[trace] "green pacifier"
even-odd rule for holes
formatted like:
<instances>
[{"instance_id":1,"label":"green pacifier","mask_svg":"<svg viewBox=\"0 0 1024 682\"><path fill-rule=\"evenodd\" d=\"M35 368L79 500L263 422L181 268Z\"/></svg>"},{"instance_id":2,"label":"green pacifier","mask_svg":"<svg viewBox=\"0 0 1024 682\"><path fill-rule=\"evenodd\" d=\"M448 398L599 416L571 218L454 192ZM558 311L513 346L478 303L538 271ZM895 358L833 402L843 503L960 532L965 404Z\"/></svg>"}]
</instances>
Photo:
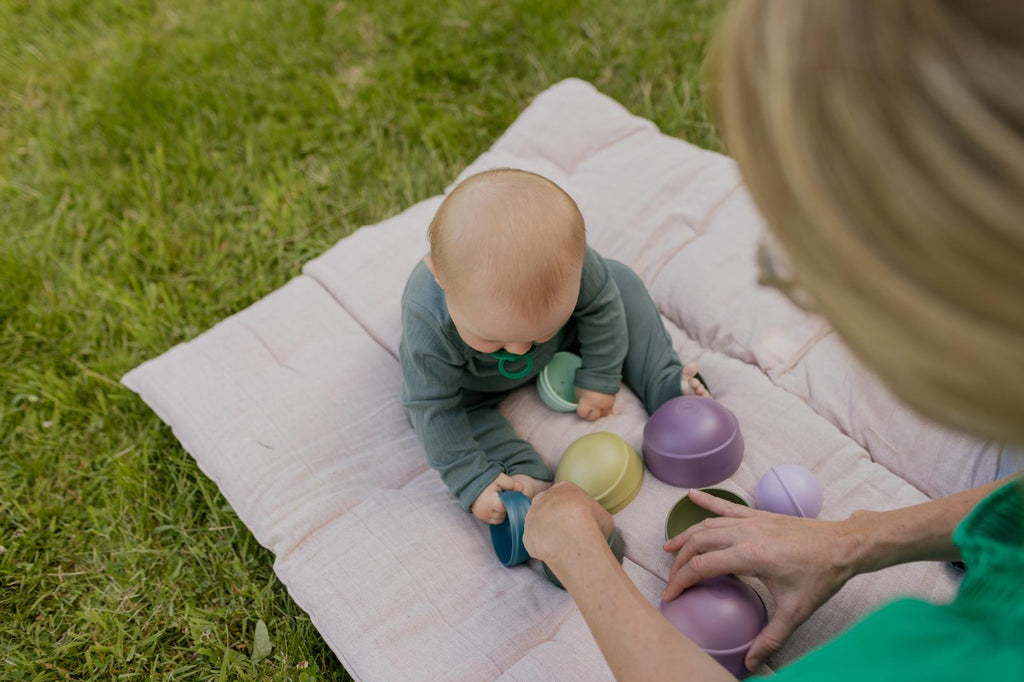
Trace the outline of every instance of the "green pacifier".
<instances>
[{"instance_id":1,"label":"green pacifier","mask_svg":"<svg viewBox=\"0 0 1024 682\"><path fill-rule=\"evenodd\" d=\"M532 355L535 345L528 352L522 355L517 355L509 352L503 349L489 355L498 361L498 368L499 372L503 377L514 380L524 378L529 374L533 367L533 362ZM518 371L510 371L506 369L506 363L525 360L525 367Z\"/></svg>"}]
</instances>

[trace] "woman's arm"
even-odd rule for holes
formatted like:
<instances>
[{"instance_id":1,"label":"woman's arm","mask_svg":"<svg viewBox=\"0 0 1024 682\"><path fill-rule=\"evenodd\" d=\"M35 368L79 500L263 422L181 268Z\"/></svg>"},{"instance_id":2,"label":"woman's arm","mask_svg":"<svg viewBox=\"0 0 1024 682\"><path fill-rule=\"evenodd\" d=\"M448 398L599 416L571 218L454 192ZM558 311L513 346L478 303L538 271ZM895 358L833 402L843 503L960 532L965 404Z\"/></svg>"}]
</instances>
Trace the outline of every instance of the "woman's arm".
<instances>
[{"instance_id":1,"label":"woman's arm","mask_svg":"<svg viewBox=\"0 0 1024 682\"><path fill-rule=\"evenodd\" d=\"M951 541L954 529L980 500L1010 480L1012 476L970 490L914 506L883 512L858 511L843 521L810 520L756 511L695 490L690 493L692 501L720 515L693 527L664 544L665 551L678 551L663 597L669 599L704 578L731 573L760 578L772 595L777 606L770 622L758 636L747 655L747 667L753 669L780 648L799 625L855 575L917 560L959 560L959 551Z\"/></svg>"},{"instance_id":2,"label":"woman's arm","mask_svg":"<svg viewBox=\"0 0 1024 682\"><path fill-rule=\"evenodd\" d=\"M855 557L855 574L866 573L902 563L927 560L952 561L961 559L959 550L952 541L953 532L970 511L984 498L1014 478L1008 477L942 498L905 508L882 512L858 511L845 522L856 529L861 542Z\"/></svg>"},{"instance_id":3,"label":"woman's arm","mask_svg":"<svg viewBox=\"0 0 1024 682\"><path fill-rule=\"evenodd\" d=\"M583 490L571 483L560 483L535 498L526 520L524 542L530 555L545 561L573 597L617 680L732 680L736 679L660 615L635 586L611 553L606 540L613 527L610 515Z\"/></svg>"}]
</instances>

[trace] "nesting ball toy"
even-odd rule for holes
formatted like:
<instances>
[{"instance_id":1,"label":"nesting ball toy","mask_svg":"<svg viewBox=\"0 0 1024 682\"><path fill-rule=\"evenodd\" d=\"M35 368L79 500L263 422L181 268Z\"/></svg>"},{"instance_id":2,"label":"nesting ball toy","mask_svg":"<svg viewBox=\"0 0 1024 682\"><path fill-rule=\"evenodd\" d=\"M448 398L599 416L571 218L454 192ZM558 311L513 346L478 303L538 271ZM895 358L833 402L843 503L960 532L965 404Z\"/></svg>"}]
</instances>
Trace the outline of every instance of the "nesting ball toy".
<instances>
[{"instance_id":1,"label":"nesting ball toy","mask_svg":"<svg viewBox=\"0 0 1024 682\"><path fill-rule=\"evenodd\" d=\"M640 455L619 436L609 432L597 432L582 436L570 444L563 454L556 470L555 481L571 481L583 489L594 498L608 511L613 514L625 508L638 494L643 481L644 467Z\"/></svg>"},{"instance_id":2,"label":"nesting ball toy","mask_svg":"<svg viewBox=\"0 0 1024 682\"><path fill-rule=\"evenodd\" d=\"M643 431L643 447L644 459L652 474L664 482L681 487L705 487L721 482L733 474L742 462L744 450L744 441L735 415L719 402L699 396L681 396L668 401L658 408L648 421Z\"/></svg>"},{"instance_id":3,"label":"nesting ball toy","mask_svg":"<svg viewBox=\"0 0 1024 682\"><path fill-rule=\"evenodd\" d=\"M536 382L538 393L544 403L551 409L558 412L575 412L577 408L575 392L575 378L576 370L582 367L582 358L572 353L563 351L555 354L539 374Z\"/></svg>"},{"instance_id":4,"label":"nesting ball toy","mask_svg":"<svg viewBox=\"0 0 1024 682\"><path fill-rule=\"evenodd\" d=\"M772 467L758 482L756 490L756 507L761 510L806 518L816 518L821 511L823 504L823 495L822 486L812 472L801 466L793 464L781 464Z\"/></svg>"},{"instance_id":5,"label":"nesting ball toy","mask_svg":"<svg viewBox=\"0 0 1024 682\"><path fill-rule=\"evenodd\" d=\"M630 504L640 491L640 486L643 482L643 461L637 453L623 438L607 431L599 431L574 439L565 450L555 472L555 481L568 480L580 486L612 514L620 512Z\"/></svg>"},{"instance_id":6,"label":"nesting ball toy","mask_svg":"<svg viewBox=\"0 0 1024 682\"><path fill-rule=\"evenodd\" d=\"M744 658L757 635L768 622L767 609L757 593L745 583L734 576L726 575L703 580L684 591L673 600L660 602L658 611L681 632L738 678L749 674L744 665Z\"/></svg>"},{"instance_id":7,"label":"nesting ball toy","mask_svg":"<svg viewBox=\"0 0 1024 682\"><path fill-rule=\"evenodd\" d=\"M521 492L515 491L500 491L499 496L506 510L506 519L500 524L491 525L490 530L493 547L499 560L504 566L509 567L526 562L530 557L523 543L523 533L525 525L525 517L531 506L531 499Z\"/></svg>"}]
</instances>

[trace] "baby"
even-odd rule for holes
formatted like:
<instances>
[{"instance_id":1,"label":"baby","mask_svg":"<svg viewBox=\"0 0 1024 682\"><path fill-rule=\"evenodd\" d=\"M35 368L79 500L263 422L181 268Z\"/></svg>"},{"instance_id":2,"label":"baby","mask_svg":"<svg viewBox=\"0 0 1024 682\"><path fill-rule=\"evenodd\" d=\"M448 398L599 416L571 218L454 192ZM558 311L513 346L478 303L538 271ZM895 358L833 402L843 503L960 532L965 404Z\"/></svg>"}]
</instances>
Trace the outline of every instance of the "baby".
<instances>
[{"instance_id":1,"label":"baby","mask_svg":"<svg viewBox=\"0 0 1024 682\"><path fill-rule=\"evenodd\" d=\"M430 462L463 508L490 525L503 522L506 513L498 492L517 489L531 498L551 485L552 472L529 443L519 438L497 408L511 390L532 381L557 351L572 350L584 360L575 378L579 417L592 421L611 414L621 380L638 394L649 414L666 401L684 393L708 396L692 364L682 368L654 304L638 276L619 262L604 259L585 244L585 223L575 203L555 182L522 170L501 169L480 173L462 182L443 201L429 228L430 252L412 272L402 298L403 337L399 348L403 377L403 403Z\"/></svg>"}]
</instances>

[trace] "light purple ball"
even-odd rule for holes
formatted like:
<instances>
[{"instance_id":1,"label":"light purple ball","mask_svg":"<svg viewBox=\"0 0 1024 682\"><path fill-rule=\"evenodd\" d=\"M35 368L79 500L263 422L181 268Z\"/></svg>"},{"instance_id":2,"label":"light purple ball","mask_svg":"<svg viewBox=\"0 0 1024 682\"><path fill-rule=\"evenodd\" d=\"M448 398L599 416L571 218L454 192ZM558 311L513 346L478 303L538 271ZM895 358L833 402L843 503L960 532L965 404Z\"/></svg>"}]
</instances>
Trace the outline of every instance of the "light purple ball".
<instances>
[{"instance_id":1,"label":"light purple ball","mask_svg":"<svg viewBox=\"0 0 1024 682\"><path fill-rule=\"evenodd\" d=\"M811 471L801 466L794 464L781 464L772 467L758 482L756 490L756 507L761 510L806 518L815 518L820 514L823 504L823 493L821 484Z\"/></svg>"},{"instance_id":2,"label":"light purple ball","mask_svg":"<svg viewBox=\"0 0 1024 682\"><path fill-rule=\"evenodd\" d=\"M660 480L679 487L705 487L717 484L732 475L741 464L744 451L744 441L735 415L719 402L699 396L681 396L668 401L657 409L648 421L643 431L643 455L648 469Z\"/></svg>"},{"instance_id":3,"label":"light purple ball","mask_svg":"<svg viewBox=\"0 0 1024 682\"><path fill-rule=\"evenodd\" d=\"M703 580L688 589L671 601L661 601L658 608L659 612L680 631L736 676L742 677L748 674L743 661L754 639L767 623L767 611L761 599L753 589L734 576L726 575Z\"/></svg>"}]
</instances>

